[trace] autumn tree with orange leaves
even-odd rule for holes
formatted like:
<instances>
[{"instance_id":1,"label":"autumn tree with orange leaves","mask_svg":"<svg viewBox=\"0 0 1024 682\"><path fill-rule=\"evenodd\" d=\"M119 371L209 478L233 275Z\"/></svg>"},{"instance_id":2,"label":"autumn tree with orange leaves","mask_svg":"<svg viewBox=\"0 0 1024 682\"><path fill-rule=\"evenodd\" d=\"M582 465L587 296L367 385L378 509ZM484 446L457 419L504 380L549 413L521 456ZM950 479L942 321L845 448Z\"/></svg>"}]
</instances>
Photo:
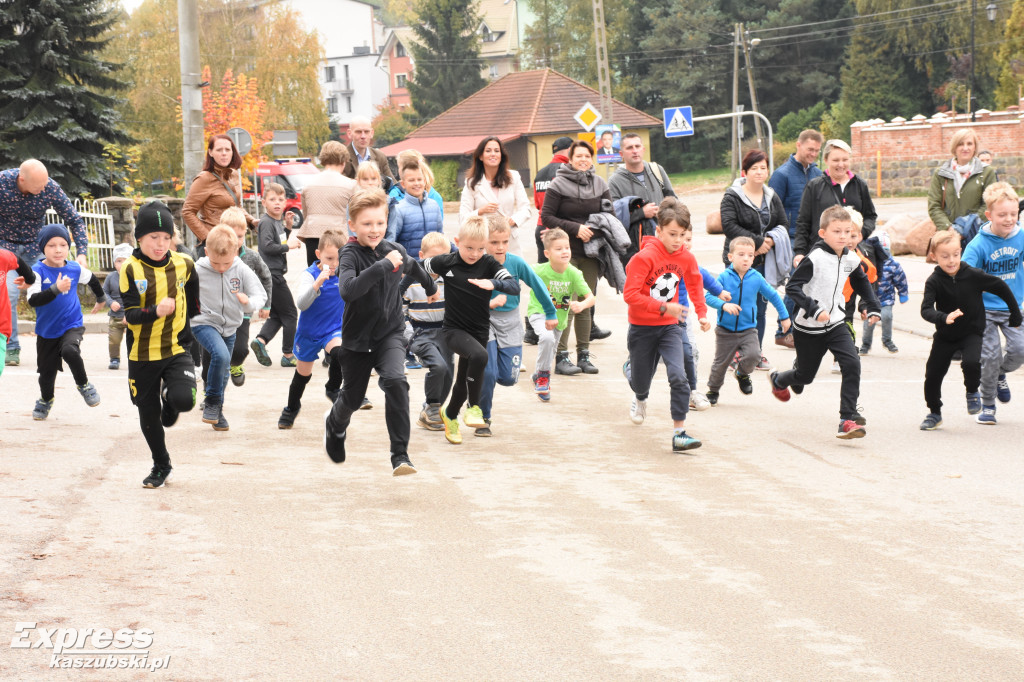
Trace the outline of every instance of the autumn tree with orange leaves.
<instances>
[{"instance_id":1,"label":"autumn tree with orange leaves","mask_svg":"<svg viewBox=\"0 0 1024 682\"><path fill-rule=\"evenodd\" d=\"M227 132L231 128L242 128L249 132L253 139L253 150L243 157L242 173L244 177L251 177L257 165L265 157L262 153L263 145L272 140L273 132L265 129L266 102L258 96L257 78L248 78L244 73L234 77L232 69L225 70L219 90L210 85L203 87L203 107L205 132L207 139L211 136ZM209 82L211 69L207 65L203 70L203 81Z\"/></svg>"}]
</instances>

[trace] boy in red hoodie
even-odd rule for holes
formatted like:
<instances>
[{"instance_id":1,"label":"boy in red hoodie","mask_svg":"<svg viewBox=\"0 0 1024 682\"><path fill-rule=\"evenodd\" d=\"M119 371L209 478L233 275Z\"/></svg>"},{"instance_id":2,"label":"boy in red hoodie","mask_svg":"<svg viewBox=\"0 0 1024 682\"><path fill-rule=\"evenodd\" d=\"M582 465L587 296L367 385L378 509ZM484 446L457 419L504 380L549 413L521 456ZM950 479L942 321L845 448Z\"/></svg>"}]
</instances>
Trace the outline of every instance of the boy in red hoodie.
<instances>
[{"instance_id":1,"label":"boy in red hoodie","mask_svg":"<svg viewBox=\"0 0 1024 682\"><path fill-rule=\"evenodd\" d=\"M701 441L686 434L685 421L688 409L690 388L684 367L683 348L683 328L677 323L686 315L687 309L678 302L678 286L684 285L695 309L702 330L707 331L711 327L706 318L707 310L703 294L703 281L695 257L683 246L686 231L690 229L690 212L676 197L666 197L659 206L655 237L644 237L640 250L627 264L624 298L628 306L629 327L627 341L631 371L628 379L635 396L631 404L630 417L634 424L642 424L646 415L646 402L659 356L664 361L670 387L670 406L674 427L672 443L673 451L683 451L701 447Z\"/></svg>"}]
</instances>

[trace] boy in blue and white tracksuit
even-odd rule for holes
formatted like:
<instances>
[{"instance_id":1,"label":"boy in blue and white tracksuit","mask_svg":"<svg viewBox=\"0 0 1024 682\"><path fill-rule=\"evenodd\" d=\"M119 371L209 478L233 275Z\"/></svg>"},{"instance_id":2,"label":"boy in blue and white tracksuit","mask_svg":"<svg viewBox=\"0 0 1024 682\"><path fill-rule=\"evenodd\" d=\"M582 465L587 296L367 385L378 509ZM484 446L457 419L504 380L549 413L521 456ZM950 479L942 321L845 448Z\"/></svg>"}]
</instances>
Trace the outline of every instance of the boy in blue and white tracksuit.
<instances>
[{"instance_id":1,"label":"boy in blue and white tracksuit","mask_svg":"<svg viewBox=\"0 0 1024 682\"><path fill-rule=\"evenodd\" d=\"M727 302L709 292L705 296L706 305L718 309L718 322L716 328L716 352L708 382L707 398L712 405L717 404L719 392L724 380L725 372L738 351L739 359L735 375L742 393L749 395L753 390L750 374L761 360L761 349L757 333L757 311L759 295L771 303L778 312L779 320L784 333L789 329L789 314L781 297L760 273L752 268L755 252L754 241L747 237L737 237L731 241L728 255L731 265L720 274L717 281L722 289L729 292L732 301Z\"/></svg>"},{"instance_id":2,"label":"boy in blue and white tracksuit","mask_svg":"<svg viewBox=\"0 0 1024 682\"><path fill-rule=\"evenodd\" d=\"M987 208L986 216L991 221L984 225L963 252L962 261L1000 278L1009 286L1019 305L1024 304L1024 232L1017 221L1017 195L1007 183L992 184L984 193ZM1024 329L1009 326L1010 312L1005 301L987 291L983 296L986 319L986 325L982 343L980 389L983 409L977 418L979 424L995 425L996 398L1003 403L1009 402L1011 395L1005 375L1024 365ZM1005 340L1005 350L1001 347L1000 332Z\"/></svg>"},{"instance_id":3,"label":"boy in blue and white tracksuit","mask_svg":"<svg viewBox=\"0 0 1024 682\"><path fill-rule=\"evenodd\" d=\"M522 352L524 329L520 321L519 310L520 297L494 291L492 295L489 336L487 346L488 360L484 373L480 401L480 405L485 421L490 422L495 383L510 387L517 383L522 362ZM499 214L491 214L488 218L488 233L487 252L503 265L513 279L524 283L534 292L547 292L547 287L522 257L507 252L511 232L507 220ZM557 322L557 313L549 295L535 297L543 308L545 320ZM477 429L477 435L491 435L488 427ZM504 296L504 303L494 305L499 298Z\"/></svg>"}]
</instances>

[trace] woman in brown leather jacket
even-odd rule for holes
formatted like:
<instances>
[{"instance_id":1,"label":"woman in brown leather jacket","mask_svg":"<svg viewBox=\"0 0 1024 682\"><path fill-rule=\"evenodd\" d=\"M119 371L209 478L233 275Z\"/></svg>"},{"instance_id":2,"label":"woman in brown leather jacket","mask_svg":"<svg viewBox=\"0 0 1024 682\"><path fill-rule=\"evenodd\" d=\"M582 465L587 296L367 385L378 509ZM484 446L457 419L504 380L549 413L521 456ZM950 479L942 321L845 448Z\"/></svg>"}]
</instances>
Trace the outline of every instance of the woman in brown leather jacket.
<instances>
[{"instance_id":1,"label":"woman in brown leather jacket","mask_svg":"<svg viewBox=\"0 0 1024 682\"><path fill-rule=\"evenodd\" d=\"M210 230L218 224L223 211L232 206L242 207L242 190L240 169L242 160L231 138L223 134L217 134L209 139L204 166L191 185L182 210L182 219L201 245L205 244L206 237ZM247 213L246 218L250 228L255 227L257 220ZM201 255L197 248L197 255Z\"/></svg>"}]
</instances>

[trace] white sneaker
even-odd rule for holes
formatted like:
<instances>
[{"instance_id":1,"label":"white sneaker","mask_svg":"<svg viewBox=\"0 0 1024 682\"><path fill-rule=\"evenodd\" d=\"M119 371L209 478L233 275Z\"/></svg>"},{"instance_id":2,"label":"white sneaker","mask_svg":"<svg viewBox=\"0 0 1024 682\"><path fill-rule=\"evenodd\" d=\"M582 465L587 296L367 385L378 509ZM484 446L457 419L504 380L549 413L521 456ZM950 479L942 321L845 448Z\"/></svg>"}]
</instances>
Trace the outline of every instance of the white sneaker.
<instances>
[{"instance_id":1,"label":"white sneaker","mask_svg":"<svg viewBox=\"0 0 1024 682\"><path fill-rule=\"evenodd\" d=\"M646 415L646 401L639 400L635 398L632 401L630 411L630 418L633 423L639 425L644 422Z\"/></svg>"},{"instance_id":2,"label":"white sneaker","mask_svg":"<svg viewBox=\"0 0 1024 682\"><path fill-rule=\"evenodd\" d=\"M699 411L703 411L711 407L711 403L704 394L695 390L690 393L690 408Z\"/></svg>"},{"instance_id":3,"label":"white sneaker","mask_svg":"<svg viewBox=\"0 0 1024 682\"><path fill-rule=\"evenodd\" d=\"M835 361L832 366L831 373L834 374L841 374L841 370L840 365L837 360Z\"/></svg>"}]
</instances>

